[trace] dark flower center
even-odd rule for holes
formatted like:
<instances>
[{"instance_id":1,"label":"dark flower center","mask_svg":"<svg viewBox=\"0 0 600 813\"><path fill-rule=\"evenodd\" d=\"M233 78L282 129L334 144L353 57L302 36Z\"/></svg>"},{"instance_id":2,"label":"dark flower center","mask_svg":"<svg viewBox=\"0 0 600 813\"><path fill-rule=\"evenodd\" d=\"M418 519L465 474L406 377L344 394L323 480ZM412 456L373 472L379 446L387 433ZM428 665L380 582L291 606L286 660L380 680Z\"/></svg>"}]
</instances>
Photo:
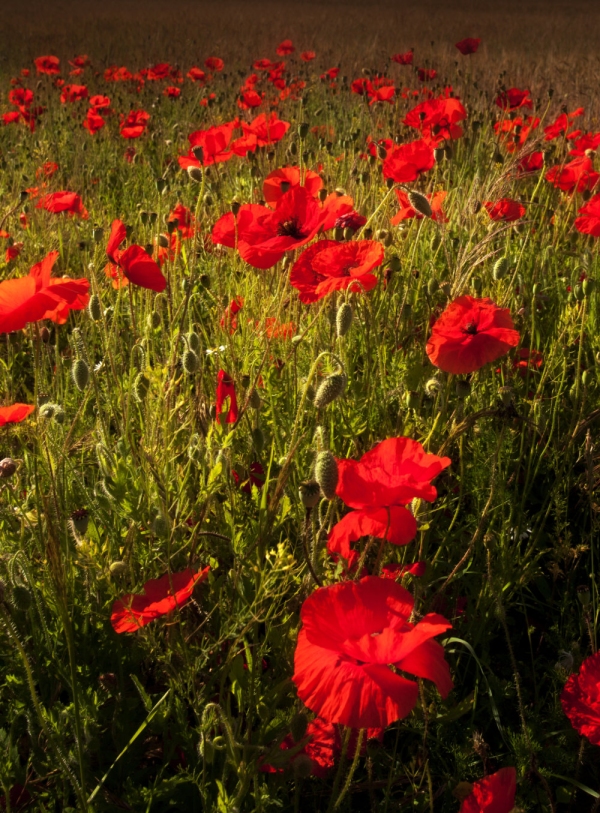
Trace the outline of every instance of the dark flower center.
<instances>
[{"instance_id":1,"label":"dark flower center","mask_svg":"<svg viewBox=\"0 0 600 813\"><path fill-rule=\"evenodd\" d=\"M277 229L277 235L291 237L300 241L305 236L301 228L301 225L297 217L295 217L287 221L280 223Z\"/></svg>"},{"instance_id":2,"label":"dark flower center","mask_svg":"<svg viewBox=\"0 0 600 813\"><path fill-rule=\"evenodd\" d=\"M469 322L463 327L465 328L462 328L464 333L471 335L475 335L478 333L477 326L474 322Z\"/></svg>"}]
</instances>

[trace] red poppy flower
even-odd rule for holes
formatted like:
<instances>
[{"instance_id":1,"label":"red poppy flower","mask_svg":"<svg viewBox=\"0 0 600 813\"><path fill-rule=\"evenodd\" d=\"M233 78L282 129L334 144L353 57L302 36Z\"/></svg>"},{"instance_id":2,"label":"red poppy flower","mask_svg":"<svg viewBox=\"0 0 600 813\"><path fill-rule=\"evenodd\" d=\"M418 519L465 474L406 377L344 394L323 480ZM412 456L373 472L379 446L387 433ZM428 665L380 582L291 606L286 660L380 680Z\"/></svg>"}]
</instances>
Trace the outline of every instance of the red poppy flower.
<instances>
[{"instance_id":1,"label":"red poppy flower","mask_svg":"<svg viewBox=\"0 0 600 813\"><path fill-rule=\"evenodd\" d=\"M313 51L306 51L301 53L301 59L306 62L313 61L316 57L316 53Z\"/></svg>"},{"instance_id":2,"label":"red poppy flower","mask_svg":"<svg viewBox=\"0 0 600 813\"><path fill-rule=\"evenodd\" d=\"M513 222L523 217L526 211L525 206L519 202L508 198L503 198L494 202L484 202L484 206L492 220L496 221Z\"/></svg>"},{"instance_id":3,"label":"red poppy flower","mask_svg":"<svg viewBox=\"0 0 600 813\"><path fill-rule=\"evenodd\" d=\"M370 99L369 106L379 102L383 103L385 102L392 103L395 95L395 88L393 84L386 84L379 87L374 87L372 84L368 89L368 95Z\"/></svg>"},{"instance_id":4,"label":"red poppy flower","mask_svg":"<svg viewBox=\"0 0 600 813\"><path fill-rule=\"evenodd\" d=\"M600 652L587 657L582 664L579 673L571 674L565 685L561 695L561 704L564 712L577 732L588 739L593 745L600 745Z\"/></svg>"},{"instance_id":5,"label":"red poppy flower","mask_svg":"<svg viewBox=\"0 0 600 813\"><path fill-rule=\"evenodd\" d=\"M111 107L110 106L110 98L106 96L98 94L93 96L89 99L89 103L91 107L97 110Z\"/></svg>"},{"instance_id":6,"label":"red poppy flower","mask_svg":"<svg viewBox=\"0 0 600 813\"><path fill-rule=\"evenodd\" d=\"M339 478L336 493L344 503L355 510L346 515L333 528L328 537L328 551L333 554L339 554L352 565L356 557L356 552L351 550L350 544L365 536L370 535L385 539L395 545L406 545L413 539L418 529L413 515L405 506L416 497L431 502L435 500L437 492L431 481L444 469L451 464L450 458L427 454L417 441L402 437L388 439L378 444L358 461L350 460L338 460Z\"/></svg>"},{"instance_id":7,"label":"red poppy flower","mask_svg":"<svg viewBox=\"0 0 600 813\"><path fill-rule=\"evenodd\" d=\"M217 420L221 415L227 398L229 398L229 407L226 419L226 423L235 423L238 418L238 408L234 382L230 375L221 369L218 373L217 381L216 400L216 406Z\"/></svg>"},{"instance_id":8,"label":"red poppy flower","mask_svg":"<svg viewBox=\"0 0 600 813\"><path fill-rule=\"evenodd\" d=\"M169 214L167 222L176 224L175 228L181 239L190 239L195 235L198 228L198 224L192 212L179 202Z\"/></svg>"},{"instance_id":9,"label":"red poppy flower","mask_svg":"<svg viewBox=\"0 0 600 813\"><path fill-rule=\"evenodd\" d=\"M565 112L560 114L554 122L544 128L545 138L546 141L550 141L560 136L561 134L566 132L574 119L584 114L585 110L581 106L575 110L569 113Z\"/></svg>"},{"instance_id":10,"label":"red poppy flower","mask_svg":"<svg viewBox=\"0 0 600 813\"><path fill-rule=\"evenodd\" d=\"M36 178L51 178L58 170L60 166L56 163L51 161L47 161L40 167L36 171Z\"/></svg>"},{"instance_id":11,"label":"red poppy flower","mask_svg":"<svg viewBox=\"0 0 600 813\"><path fill-rule=\"evenodd\" d=\"M503 110L511 111L522 107L532 108L532 103L529 90L522 90L515 88L511 88L501 92L495 100L495 104Z\"/></svg>"},{"instance_id":12,"label":"red poppy flower","mask_svg":"<svg viewBox=\"0 0 600 813\"><path fill-rule=\"evenodd\" d=\"M236 217L230 212L219 219L212 230L212 239L215 244L236 248L243 259L255 268L264 269L270 268L282 258L286 251L303 246L315 237L318 232L323 229L331 213L329 209L320 206L313 196L302 186L297 186L285 193L277 203L274 211L268 208L254 204L246 204L241 206Z\"/></svg>"},{"instance_id":13,"label":"red poppy flower","mask_svg":"<svg viewBox=\"0 0 600 813\"><path fill-rule=\"evenodd\" d=\"M404 575L409 574L418 577L424 576L427 568L426 562L420 561L409 565L391 564L387 565L382 568L382 577L394 580L401 579Z\"/></svg>"},{"instance_id":14,"label":"red poppy flower","mask_svg":"<svg viewBox=\"0 0 600 813\"><path fill-rule=\"evenodd\" d=\"M5 254L5 259L6 263L14 261L20 254L24 246L24 242L18 242L12 244L7 247Z\"/></svg>"},{"instance_id":15,"label":"red poppy flower","mask_svg":"<svg viewBox=\"0 0 600 813\"><path fill-rule=\"evenodd\" d=\"M105 119L98 113L97 113L95 108L90 108L87 112L85 119L83 120L82 125L92 136L105 126Z\"/></svg>"},{"instance_id":16,"label":"red poppy flower","mask_svg":"<svg viewBox=\"0 0 600 813\"><path fill-rule=\"evenodd\" d=\"M30 89L22 88L17 88L10 91L8 95L9 101L12 105L27 107L33 103L34 95Z\"/></svg>"},{"instance_id":17,"label":"red poppy flower","mask_svg":"<svg viewBox=\"0 0 600 813\"><path fill-rule=\"evenodd\" d=\"M85 85L65 84L62 89L60 100L62 104L69 103L73 103L80 100L88 98L88 89Z\"/></svg>"},{"instance_id":18,"label":"red poppy flower","mask_svg":"<svg viewBox=\"0 0 600 813\"><path fill-rule=\"evenodd\" d=\"M132 110L126 117L122 117L120 128L121 136L126 139L133 139L141 137L145 131L150 116L145 110Z\"/></svg>"},{"instance_id":19,"label":"red poppy flower","mask_svg":"<svg viewBox=\"0 0 600 813\"><path fill-rule=\"evenodd\" d=\"M264 98L264 92L262 95L252 89L244 91L238 99L237 104L240 109L247 110L259 107L262 103Z\"/></svg>"},{"instance_id":20,"label":"red poppy flower","mask_svg":"<svg viewBox=\"0 0 600 813\"><path fill-rule=\"evenodd\" d=\"M396 225L406 219L414 218L423 219L424 215L417 212L411 205L407 193L401 190L396 189L396 194L400 207L400 211L390 220L391 224ZM426 196L430 204L432 210L431 219L440 222L448 222L448 219L442 209L442 204L447 195L447 191L440 191Z\"/></svg>"},{"instance_id":21,"label":"red poppy flower","mask_svg":"<svg viewBox=\"0 0 600 813\"><path fill-rule=\"evenodd\" d=\"M497 306L488 298L477 299L465 294L452 302L433 325L432 332L426 347L426 352L432 364L446 372L457 374L465 374L473 372L504 355L519 343L520 337L514 326L509 310Z\"/></svg>"},{"instance_id":22,"label":"red poppy flower","mask_svg":"<svg viewBox=\"0 0 600 813\"><path fill-rule=\"evenodd\" d=\"M181 606L190 598L196 584L204 581L207 577L210 567L208 566L197 572L187 569L178 573L166 574L159 578L149 580L144 586L142 594L127 594L121 599L115 601L112 608L111 623L116 633L132 633L145 626L157 618L168 613Z\"/></svg>"},{"instance_id":23,"label":"red poppy flower","mask_svg":"<svg viewBox=\"0 0 600 813\"><path fill-rule=\"evenodd\" d=\"M408 183L416 181L420 174L431 169L436 164L432 147L423 140L419 139L393 148L383 162L383 173L385 178L389 178L398 183Z\"/></svg>"},{"instance_id":24,"label":"red poppy flower","mask_svg":"<svg viewBox=\"0 0 600 813\"><path fill-rule=\"evenodd\" d=\"M574 224L576 229L581 233L596 237L600 237L600 194L596 194L583 206L578 211L578 216L575 220Z\"/></svg>"},{"instance_id":25,"label":"red poppy flower","mask_svg":"<svg viewBox=\"0 0 600 813\"><path fill-rule=\"evenodd\" d=\"M401 671L431 680L435 683L442 697L446 697L453 687L443 648L433 638L451 628L451 624L439 614L427 614L416 626L408 622L414 603L413 597L404 588L390 580L369 576L357 581L347 581L318 589L305 600L301 610L302 628L299 634L295 654L295 669L293 677L300 699L312 710L326 721L356 728L384 728L411 713L418 697L418 684L389 669L389 664Z\"/></svg>"},{"instance_id":26,"label":"red poppy flower","mask_svg":"<svg viewBox=\"0 0 600 813\"><path fill-rule=\"evenodd\" d=\"M253 135L257 138L257 147L265 147L279 142L287 132L291 125L290 123L279 119L276 113L273 111L268 119L265 113L260 114L256 117L248 124L242 122L242 129L245 136Z\"/></svg>"},{"instance_id":27,"label":"red poppy flower","mask_svg":"<svg viewBox=\"0 0 600 813\"><path fill-rule=\"evenodd\" d=\"M594 189L600 180L600 173L594 171L592 162L590 158L585 156L578 156L568 163L552 167L546 174L546 179L556 187L567 193L580 192Z\"/></svg>"},{"instance_id":28,"label":"red poppy flower","mask_svg":"<svg viewBox=\"0 0 600 813\"><path fill-rule=\"evenodd\" d=\"M244 303L244 299L238 296L231 300L230 304L225 309L220 321L220 325L223 329L227 328L232 335L237 328L238 324L237 318L237 314L243 307Z\"/></svg>"},{"instance_id":29,"label":"red poppy flower","mask_svg":"<svg viewBox=\"0 0 600 813\"><path fill-rule=\"evenodd\" d=\"M468 55L476 53L479 47L481 40L480 38L465 38L454 45L462 55Z\"/></svg>"},{"instance_id":30,"label":"red poppy flower","mask_svg":"<svg viewBox=\"0 0 600 813\"><path fill-rule=\"evenodd\" d=\"M459 100L452 98L441 98L428 100L419 104L410 111L403 120L404 124L419 130L422 135L437 140L446 140L457 139L463 135L463 129L457 123L465 119L467 115L465 108Z\"/></svg>"},{"instance_id":31,"label":"red poppy flower","mask_svg":"<svg viewBox=\"0 0 600 813\"><path fill-rule=\"evenodd\" d=\"M585 155L587 150L597 150L600 145L600 133L587 133L580 135L574 139L569 154L574 155Z\"/></svg>"},{"instance_id":32,"label":"red poppy flower","mask_svg":"<svg viewBox=\"0 0 600 813\"><path fill-rule=\"evenodd\" d=\"M434 69L419 68L417 71L418 79L422 82L435 79L437 76L437 71Z\"/></svg>"},{"instance_id":33,"label":"red poppy flower","mask_svg":"<svg viewBox=\"0 0 600 813\"><path fill-rule=\"evenodd\" d=\"M261 462L255 461L250 465L249 469L248 476L240 475L235 469L232 472L232 476L236 484L243 493L251 494L253 485L254 486L259 489L265 484L265 472ZM242 476L246 477L242 480Z\"/></svg>"},{"instance_id":34,"label":"red poppy flower","mask_svg":"<svg viewBox=\"0 0 600 813\"><path fill-rule=\"evenodd\" d=\"M518 175L524 175L536 172L542 169L544 165L544 153L541 151L536 151L521 159L517 165Z\"/></svg>"},{"instance_id":35,"label":"red poppy flower","mask_svg":"<svg viewBox=\"0 0 600 813\"><path fill-rule=\"evenodd\" d=\"M51 213L60 213L65 212L71 215L77 215L86 221L88 218L88 213L83 204L79 195L73 192L65 191L61 191L45 195L40 198L36 205L38 209L42 208Z\"/></svg>"},{"instance_id":36,"label":"red poppy flower","mask_svg":"<svg viewBox=\"0 0 600 813\"><path fill-rule=\"evenodd\" d=\"M295 51L295 47L290 39L286 39L280 43L275 52L280 56L285 56L290 54Z\"/></svg>"},{"instance_id":37,"label":"red poppy flower","mask_svg":"<svg viewBox=\"0 0 600 813\"><path fill-rule=\"evenodd\" d=\"M543 365L543 356L539 351L526 348L520 348L518 356L513 362L513 368L518 371L522 378L526 378L528 370L538 371Z\"/></svg>"},{"instance_id":38,"label":"red poppy flower","mask_svg":"<svg viewBox=\"0 0 600 813\"><path fill-rule=\"evenodd\" d=\"M293 266L289 282L301 292L301 302L317 301L333 291L350 289L355 292L371 290L377 283L377 277L371 272L383 262L384 248L380 242L368 240L361 240L341 243L334 241L320 241L301 255Z\"/></svg>"},{"instance_id":39,"label":"red poppy flower","mask_svg":"<svg viewBox=\"0 0 600 813\"><path fill-rule=\"evenodd\" d=\"M205 67L216 72L222 71L224 67L224 61L220 58L212 56L214 57L208 57L205 61Z\"/></svg>"},{"instance_id":40,"label":"red poppy flower","mask_svg":"<svg viewBox=\"0 0 600 813\"><path fill-rule=\"evenodd\" d=\"M238 124L237 119L218 126L212 126L208 129L195 131L187 137L190 144L190 149L187 156L180 156L178 161L183 170L193 166L207 166L229 160L233 154L230 143L232 135ZM194 152L194 148L198 152L198 148L202 149L201 161Z\"/></svg>"},{"instance_id":41,"label":"red poppy flower","mask_svg":"<svg viewBox=\"0 0 600 813\"><path fill-rule=\"evenodd\" d=\"M181 89L176 86L167 86L163 91L163 95L164 95L170 98L178 98L181 94Z\"/></svg>"},{"instance_id":42,"label":"red poppy flower","mask_svg":"<svg viewBox=\"0 0 600 813\"><path fill-rule=\"evenodd\" d=\"M308 738L308 742L290 759L286 760L285 764L293 766L300 755L308 756L311 761L310 775L322 778L326 778L329 768L333 767L335 753L340 751L340 739L339 734L335 726L317 717L308 724L303 739ZM266 773L283 773L283 767L278 767L280 761L275 757L272 764L264 762L259 762L259 771ZM280 748L283 753L297 745L292 735L288 734L281 743ZM281 756L285 760L285 753Z\"/></svg>"},{"instance_id":43,"label":"red poppy flower","mask_svg":"<svg viewBox=\"0 0 600 813\"><path fill-rule=\"evenodd\" d=\"M506 767L474 783L471 793L463 801L459 813L511 813L515 807L516 784L516 770L512 767Z\"/></svg>"},{"instance_id":44,"label":"red poppy flower","mask_svg":"<svg viewBox=\"0 0 600 813\"><path fill-rule=\"evenodd\" d=\"M533 130L539 126L540 121L539 117L534 117L530 116L526 118L516 117L512 119L506 118L501 121L494 124L494 130L498 135L500 141L502 142L509 153L513 153L522 147Z\"/></svg>"},{"instance_id":45,"label":"red poppy flower","mask_svg":"<svg viewBox=\"0 0 600 813\"><path fill-rule=\"evenodd\" d=\"M138 286L159 292L165 289L167 282L158 265L146 251L140 245L132 245L123 251L118 248L126 237L126 228L122 221L115 219L112 224L106 252L110 262L104 272L113 279L113 286L118 288L130 282Z\"/></svg>"},{"instance_id":46,"label":"red poppy flower","mask_svg":"<svg viewBox=\"0 0 600 813\"><path fill-rule=\"evenodd\" d=\"M84 55L75 56L72 60L69 60L69 64L76 68L83 68L90 65L90 60L89 56L84 54Z\"/></svg>"},{"instance_id":47,"label":"red poppy flower","mask_svg":"<svg viewBox=\"0 0 600 813\"><path fill-rule=\"evenodd\" d=\"M339 75L340 69L339 67L334 67L329 69L323 74L319 77L323 80L335 81Z\"/></svg>"},{"instance_id":48,"label":"red poppy flower","mask_svg":"<svg viewBox=\"0 0 600 813\"><path fill-rule=\"evenodd\" d=\"M206 75L204 71L197 67L193 67L187 72L187 77L191 80L200 84L204 84L206 79Z\"/></svg>"},{"instance_id":49,"label":"red poppy flower","mask_svg":"<svg viewBox=\"0 0 600 813\"><path fill-rule=\"evenodd\" d=\"M275 208L277 203L286 191L301 184L301 173L299 167L285 167L281 169L275 170L268 174L263 183L263 197L267 205L271 208ZM316 197L319 191L323 186L322 178L316 173L310 170L304 172L303 185L312 196Z\"/></svg>"},{"instance_id":50,"label":"red poppy flower","mask_svg":"<svg viewBox=\"0 0 600 813\"><path fill-rule=\"evenodd\" d=\"M339 214L334 223L334 228L339 228L344 229L348 228L355 232L367 223L367 218L354 210L345 213Z\"/></svg>"},{"instance_id":51,"label":"red poppy flower","mask_svg":"<svg viewBox=\"0 0 600 813\"><path fill-rule=\"evenodd\" d=\"M412 50L405 53L398 53L390 57L391 61L392 61L400 65L413 65L413 52Z\"/></svg>"},{"instance_id":52,"label":"red poppy flower","mask_svg":"<svg viewBox=\"0 0 600 813\"><path fill-rule=\"evenodd\" d=\"M60 73L60 60L55 56L50 55L46 56L42 56L33 60L38 74L56 75Z\"/></svg>"},{"instance_id":53,"label":"red poppy flower","mask_svg":"<svg viewBox=\"0 0 600 813\"><path fill-rule=\"evenodd\" d=\"M49 253L43 260L32 267L28 276L16 279L6 280L0 283L0 332L7 333L22 329L29 323L49 319L60 324L65 323L69 310L81 310L87 306L89 299L89 281L84 278L74 280L62 278L58 279L51 277L52 268L60 253L55 251Z\"/></svg>"},{"instance_id":54,"label":"red poppy flower","mask_svg":"<svg viewBox=\"0 0 600 813\"><path fill-rule=\"evenodd\" d=\"M8 424L18 423L26 419L35 410L35 406L18 403L12 405L0 408L0 426L4 426Z\"/></svg>"}]
</instances>

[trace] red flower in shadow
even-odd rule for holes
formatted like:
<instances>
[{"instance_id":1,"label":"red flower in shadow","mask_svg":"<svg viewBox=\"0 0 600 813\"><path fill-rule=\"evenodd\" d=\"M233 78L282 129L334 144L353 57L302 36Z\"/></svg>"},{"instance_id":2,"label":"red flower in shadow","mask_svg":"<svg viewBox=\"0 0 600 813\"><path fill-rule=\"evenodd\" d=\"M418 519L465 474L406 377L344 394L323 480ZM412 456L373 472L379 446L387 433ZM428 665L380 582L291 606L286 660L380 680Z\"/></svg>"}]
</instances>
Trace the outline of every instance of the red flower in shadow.
<instances>
[{"instance_id":1,"label":"red flower in shadow","mask_svg":"<svg viewBox=\"0 0 600 813\"><path fill-rule=\"evenodd\" d=\"M471 793L463 801L459 813L510 813L514 809L516 790L516 770L512 767L506 767L474 783Z\"/></svg>"}]
</instances>

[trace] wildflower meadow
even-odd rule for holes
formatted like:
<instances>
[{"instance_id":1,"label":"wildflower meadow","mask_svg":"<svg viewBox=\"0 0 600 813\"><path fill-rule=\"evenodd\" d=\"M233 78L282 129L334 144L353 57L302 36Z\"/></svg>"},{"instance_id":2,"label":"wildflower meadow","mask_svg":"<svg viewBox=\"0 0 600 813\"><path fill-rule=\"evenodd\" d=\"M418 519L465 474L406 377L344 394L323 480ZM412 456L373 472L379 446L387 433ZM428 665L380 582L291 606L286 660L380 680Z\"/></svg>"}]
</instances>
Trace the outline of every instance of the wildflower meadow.
<instances>
[{"instance_id":1,"label":"wildflower meadow","mask_svg":"<svg viewBox=\"0 0 600 813\"><path fill-rule=\"evenodd\" d=\"M352 70L336 54L291 35L237 58L212 48L187 61L122 62L50 46L2 76L0 94L0 810L264 813L352 811L446 813L591 813L600 809L599 501L600 336L598 240L600 236L600 120L579 86L576 101L521 74L479 72L488 45L475 29L437 45L453 55L438 65L434 49L425 56L397 31L397 48Z\"/></svg>"}]
</instances>

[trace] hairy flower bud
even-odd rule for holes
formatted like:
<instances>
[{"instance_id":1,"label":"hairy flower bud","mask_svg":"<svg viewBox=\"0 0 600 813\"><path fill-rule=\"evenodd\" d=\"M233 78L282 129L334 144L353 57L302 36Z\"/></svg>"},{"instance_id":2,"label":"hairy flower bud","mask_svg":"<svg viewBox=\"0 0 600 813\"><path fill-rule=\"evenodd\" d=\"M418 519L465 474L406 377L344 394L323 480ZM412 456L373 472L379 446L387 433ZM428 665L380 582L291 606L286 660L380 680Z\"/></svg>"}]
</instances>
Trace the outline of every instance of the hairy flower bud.
<instances>
[{"instance_id":1,"label":"hairy flower bud","mask_svg":"<svg viewBox=\"0 0 600 813\"><path fill-rule=\"evenodd\" d=\"M198 370L199 364L199 359L197 354L193 350L188 348L185 351L182 356L182 366L184 370L188 375L192 375Z\"/></svg>"},{"instance_id":2,"label":"hairy flower bud","mask_svg":"<svg viewBox=\"0 0 600 813\"><path fill-rule=\"evenodd\" d=\"M192 331L188 333L187 332L186 337L189 348L198 354L200 350L200 338L198 334Z\"/></svg>"},{"instance_id":3,"label":"hairy flower bud","mask_svg":"<svg viewBox=\"0 0 600 813\"><path fill-rule=\"evenodd\" d=\"M322 493L325 498L330 500L334 498L339 476L337 462L330 451L326 450L318 453L315 465L315 481L319 484Z\"/></svg>"},{"instance_id":4,"label":"hairy flower bud","mask_svg":"<svg viewBox=\"0 0 600 813\"><path fill-rule=\"evenodd\" d=\"M145 350L141 344L137 344L132 348L131 359L134 368L139 372L143 371L145 367L145 363L146 359Z\"/></svg>"},{"instance_id":5,"label":"hairy flower bud","mask_svg":"<svg viewBox=\"0 0 600 813\"><path fill-rule=\"evenodd\" d=\"M21 585L13 585L11 593L11 598L13 606L18 610L25 612L30 609L32 602L32 596L29 589Z\"/></svg>"},{"instance_id":6,"label":"hairy flower bud","mask_svg":"<svg viewBox=\"0 0 600 813\"><path fill-rule=\"evenodd\" d=\"M109 569L111 575L116 578L120 578L126 575L128 569L126 563L122 561L118 560L111 563Z\"/></svg>"},{"instance_id":7,"label":"hairy flower bud","mask_svg":"<svg viewBox=\"0 0 600 813\"><path fill-rule=\"evenodd\" d=\"M307 508L314 508L320 500L321 496L321 490L319 484L316 480L310 480L300 483L299 490L299 494L303 505Z\"/></svg>"},{"instance_id":8,"label":"hairy flower bud","mask_svg":"<svg viewBox=\"0 0 600 813\"><path fill-rule=\"evenodd\" d=\"M409 203L414 210L426 217L432 217L432 208L426 196L415 190L408 192Z\"/></svg>"},{"instance_id":9,"label":"hairy flower bud","mask_svg":"<svg viewBox=\"0 0 600 813\"><path fill-rule=\"evenodd\" d=\"M188 175L190 179L196 183L202 183L203 174L202 170L198 167L192 165L187 168Z\"/></svg>"},{"instance_id":10,"label":"hairy flower bud","mask_svg":"<svg viewBox=\"0 0 600 813\"><path fill-rule=\"evenodd\" d=\"M145 399L149 390L150 382L147 376L141 371L136 377L133 384L132 391L134 398L138 403L142 403Z\"/></svg>"},{"instance_id":11,"label":"hairy flower bud","mask_svg":"<svg viewBox=\"0 0 600 813\"><path fill-rule=\"evenodd\" d=\"M509 260L505 257L500 257L495 263L493 267L492 276L495 281L499 281L505 277L509 270Z\"/></svg>"},{"instance_id":12,"label":"hairy flower bud","mask_svg":"<svg viewBox=\"0 0 600 813\"><path fill-rule=\"evenodd\" d=\"M94 321L100 321L102 314L102 310L101 301L98 295L94 294L90 298L87 309L89 317Z\"/></svg>"},{"instance_id":13,"label":"hairy flower bud","mask_svg":"<svg viewBox=\"0 0 600 813\"><path fill-rule=\"evenodd\" d=\"M343 392L347 382L346 374L338 372L327 376L318 388L314 400L314 404L317 409L323 408L338 398Z\"/></svg>"},{"instance_id":14,"label":"hairy flower bud","mask_svg":"<svg viewBox=\"0 0 600 813\"><path fill-rule=\"evenodd\" d=\"M154 519L152 523L152 530L153 534L157 537L164 537L168 536L170 529L170 523L168 518L161 512L159 512Z\"/></svg>"},{"instance_id":15,"label":"hairy flower bud","mask_svg":"<svg viewBox=\"0 0 600 813\"><path fill-rule=\"evenodd\" d=\"M73 363L71 371L73 381L80 392L84 391L89 382L90 374L89 366L85 360L80 358Z\"/></svg>"},{"instance_id":16,"label":"hairy flower bud","mask_svg":"<svg viewBox=\"0 0 600 813\"><path fill-rule=\"evenodd\" d=\"M342 303L337 311L336 318L336 332L338 337L342 337L347 334L352 324L353 318L353 312L351 306L346 303Z\"/></svg>"}]
</instances>

